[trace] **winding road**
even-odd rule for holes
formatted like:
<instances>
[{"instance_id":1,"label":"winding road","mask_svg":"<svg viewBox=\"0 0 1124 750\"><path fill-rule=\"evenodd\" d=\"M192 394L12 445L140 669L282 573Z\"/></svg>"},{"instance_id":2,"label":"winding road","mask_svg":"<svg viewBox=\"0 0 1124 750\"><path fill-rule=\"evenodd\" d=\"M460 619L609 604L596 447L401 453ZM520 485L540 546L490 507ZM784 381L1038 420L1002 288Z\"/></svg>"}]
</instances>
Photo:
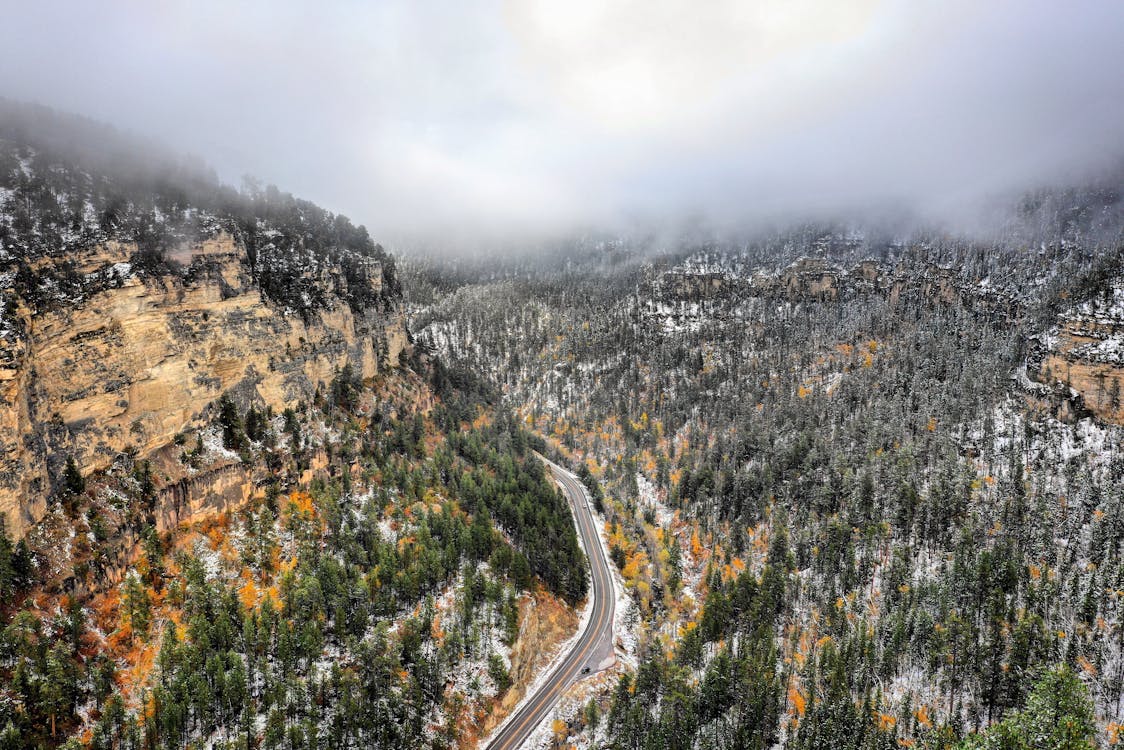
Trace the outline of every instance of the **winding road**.
<instances>
[{"instance_id":1,"label":"winding road","mask_svg":"<svg viewBox=\"0 0 1124 750\"><path fill-rule=\"evenodd\" d=\"M569 501L591 566L591 616L567 653L553 664L547 677L540 683L535 692L526 696L495 733L485 750L515 750L522 747L534 730L545 720L565 691L575 682L608 666L614 658L614 635L613 630L615 598L609 565L600 540L588 493L576 476L543 457L544 462Z\"/></svg>"}]
</instances>

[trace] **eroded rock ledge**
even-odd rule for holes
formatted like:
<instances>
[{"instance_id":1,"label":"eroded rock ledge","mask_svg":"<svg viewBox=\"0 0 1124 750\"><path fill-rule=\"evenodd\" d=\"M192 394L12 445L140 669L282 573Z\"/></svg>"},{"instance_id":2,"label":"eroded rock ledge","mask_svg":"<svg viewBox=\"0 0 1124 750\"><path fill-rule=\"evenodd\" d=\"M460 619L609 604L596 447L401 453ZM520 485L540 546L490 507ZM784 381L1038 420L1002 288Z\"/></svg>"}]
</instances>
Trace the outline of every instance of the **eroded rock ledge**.
<instances>
[{"instance_id":1,"label":"eroded rock ledge","mask_svg":"<svg viewBox=\"0 0 1124 750\"><path fill-rule=\"evenodd\" d=\"M221 234L182 249L179 256L190 272L179 275L144 276L133 273L127 264L136 247L127 243L106 242L81 258L78 271L87 275L115 270L120 282L77 303L35 313L22 306L16 311L22 334L5 339L0 364L0 513L6 515L9 532L19 536L45 513L47 499L69 455L85 474L105 467L126 450L145 458L172 442L178 433L204 423L210 404L230 389L280 410L308 398L346 363L364 378L395 364L408 341L403 314L396 304L357 311L338 298L309 317L290 313L267 301L253 281L242 249L229 234ZM382 274L373 272L370 283L378 292Z\"/></svg>"}]
</instances>

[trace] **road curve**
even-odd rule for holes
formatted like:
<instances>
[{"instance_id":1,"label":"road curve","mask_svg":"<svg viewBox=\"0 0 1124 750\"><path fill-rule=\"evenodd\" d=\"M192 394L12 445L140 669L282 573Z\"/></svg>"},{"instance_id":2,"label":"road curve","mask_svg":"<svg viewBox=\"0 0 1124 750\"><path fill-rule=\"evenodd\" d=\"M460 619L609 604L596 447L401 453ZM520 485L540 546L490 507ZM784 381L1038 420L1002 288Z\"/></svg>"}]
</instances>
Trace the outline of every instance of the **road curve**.
<instances>
[{"instance_id":1,"label":"road curve","mask_svg":"<svg viewBox=\"0 0 1124 750\"><path fill-rule=\"evenodd\" d=\"M532 733L549 714L568 687L589 674L595 673L613 652L613 628L615 601L609 563L604 553L587 491L576 476L543 457L544 462L562 489L570 504L591 566L591 612L588 620L567 654L552 665L550 673L533 694L525 697L516 710L501 726L486 746L486 750L515 750L522 747Z\"/></svg>"}]
</instances>

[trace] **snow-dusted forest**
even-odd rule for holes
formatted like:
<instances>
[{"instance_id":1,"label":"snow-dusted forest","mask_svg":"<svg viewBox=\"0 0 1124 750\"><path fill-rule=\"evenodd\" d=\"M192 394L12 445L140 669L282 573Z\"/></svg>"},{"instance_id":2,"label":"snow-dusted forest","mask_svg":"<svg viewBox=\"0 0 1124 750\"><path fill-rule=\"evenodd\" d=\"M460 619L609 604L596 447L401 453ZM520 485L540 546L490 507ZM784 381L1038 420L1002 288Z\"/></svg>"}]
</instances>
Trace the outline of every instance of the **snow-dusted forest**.
<instances>
[{"instance_id":1,"label":"snow-dusted forest","mask_svg":"<svg viewBox=\"0 0 1124 750\"><path fill-rule=\"evenodd\" d=\"M994 243L917 235L875 243L855 229L811 228L761 240L628 254L628 246L580 247L568 267L550 271L510 262L474 276L462 266L443 278L440 263L408 269L412 328L420 344L490 376L525 423L567 454L597 490L613 558L640 613L640 667L600 700L601 721L573 715L562 735L585 747L862 747L990 745L1005 735L1069 718L1112 743L1124 718L1124 590L1119 372L1108 353L1119 344L1119 197L1093 189L1044 195L1024 205ZM1042 715L1045 694L1071 702Z\"/></svg>"}]
</instances>

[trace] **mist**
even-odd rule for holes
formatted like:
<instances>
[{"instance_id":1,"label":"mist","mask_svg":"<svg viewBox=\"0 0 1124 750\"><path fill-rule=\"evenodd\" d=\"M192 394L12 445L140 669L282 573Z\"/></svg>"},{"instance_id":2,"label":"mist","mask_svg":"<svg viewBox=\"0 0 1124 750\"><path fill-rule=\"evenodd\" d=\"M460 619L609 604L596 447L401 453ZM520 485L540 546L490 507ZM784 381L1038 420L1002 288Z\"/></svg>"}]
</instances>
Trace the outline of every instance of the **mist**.
<instances>
[{"instance_id":1,"label":"mist","mask_svg":"<svg viewBox=\"0 0 1124 750\"><path fill-rule=\"evenodd\" d=\"M1119 168L1124 152L1124 5L1110 0L967 2L963 0L798 0L782 3L575 0L465 3L399 0L378 3L248 2L47 2L5 8L5 39L0 48L0 96L33 101L96 118L201 157L231 184L249 174L350 216L384 243L433 246L529 242L568 233L690 223L739 228L793 220L896 216L966 228L985 222L993 202L1025 190L1100 177Z\"/></svg>"}]
</instances>

